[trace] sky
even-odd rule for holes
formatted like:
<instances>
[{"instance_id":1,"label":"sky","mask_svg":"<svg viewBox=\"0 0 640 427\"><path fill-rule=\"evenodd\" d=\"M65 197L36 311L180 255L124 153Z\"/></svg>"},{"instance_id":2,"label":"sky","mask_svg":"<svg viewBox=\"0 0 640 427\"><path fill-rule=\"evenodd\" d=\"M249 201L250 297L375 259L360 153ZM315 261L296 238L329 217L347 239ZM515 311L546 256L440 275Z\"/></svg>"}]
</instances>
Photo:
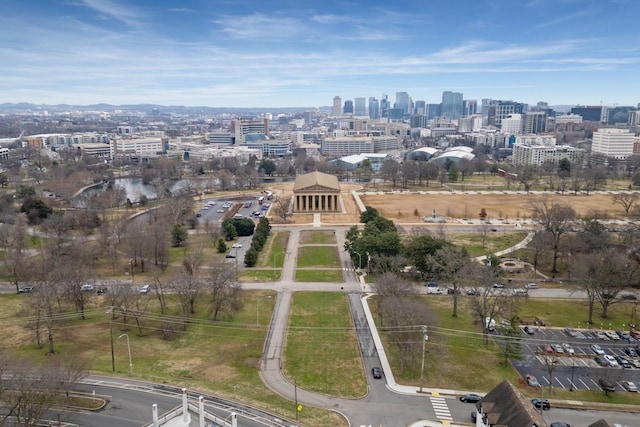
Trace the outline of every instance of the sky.
<instances>
[{"instance_id":1,"label":"sky","mask_svg":"<svg viewBox=\"0 0 640 427\"><path fill-rule=\"evenodd\" d=\"M499 99L530 103L605 105L637 105L640 101L640 47L640 0L321 0L1 0L0 5L0 102L51 104L151 104L222 107L315 107L332 105L334 95L346 99L388 96L393 104L396 92L408 92L412 99L440 103L443 90L462 92L465 99Z\"/></svg>"}]
</instances>

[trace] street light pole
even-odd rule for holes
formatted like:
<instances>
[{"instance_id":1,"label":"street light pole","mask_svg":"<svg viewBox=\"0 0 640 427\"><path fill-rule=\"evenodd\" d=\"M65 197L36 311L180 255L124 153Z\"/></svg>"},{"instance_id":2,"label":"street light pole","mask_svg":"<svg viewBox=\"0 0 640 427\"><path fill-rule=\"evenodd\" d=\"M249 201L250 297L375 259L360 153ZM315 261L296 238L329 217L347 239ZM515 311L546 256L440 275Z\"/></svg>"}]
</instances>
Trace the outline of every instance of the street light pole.
<instances>
[{"instance_id":1,"label":"street light pole","mask_svg":"<svg viewBox=\"0 0 640 427\"><path fill-rule=\"evenodd\" d=\"M235 251L235 281L238 282L238 258L237 260L238 253L238 249L236 246Z\"/></svg>"},{"instance_id":2,"label":"street light pole","mask_svg":"<svg viewBox=\"0 0 640 427\"><path fill-rule=\"evenodd\" d=\"M118 338L126 337L127 343L128 354L129 360L130 374L132 377L133 373L133 368L131 352L130 346L129 335L126 333L121 335Z\"/></svg>"},{"instance_id":3,"label":"street light pole","mask_svg":"<svg viewBox=\"0 0 640 427\"><path fill-rule=\"evenodd\" d=\"M575 362L572 358L571 375L571 382L569 391L572 392L574 391L574 382L573 384L574 378Z\"/></svg>"},{"instance_id":4,"label":"street light pole","mask_svg":"<svg viewBox=\"0 0 640 427\"><path fill-rule=\"evenodd\" d=\"M110 343L112 366L112 371L115 372L115 360L114 350L113 329L113 322L112 324L113 316L113 311L114 307L112 307L106 312L109 316L110 338Z\"/></svg>"}]
</instances>

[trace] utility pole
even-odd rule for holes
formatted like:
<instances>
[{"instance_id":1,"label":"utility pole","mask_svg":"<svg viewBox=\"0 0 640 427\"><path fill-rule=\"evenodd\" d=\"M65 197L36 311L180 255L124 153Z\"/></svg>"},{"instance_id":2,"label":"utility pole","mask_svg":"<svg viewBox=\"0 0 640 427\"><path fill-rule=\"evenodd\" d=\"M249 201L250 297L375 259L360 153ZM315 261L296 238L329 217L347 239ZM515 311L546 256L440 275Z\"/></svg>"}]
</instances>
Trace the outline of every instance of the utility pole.
<instances>
[{"instance_id":1,"label":"utility pole","mask_svg":"<svg viewBox=\"0 0 640 427\"><path fill-rule=\"evenodd\" d=\"M427 328L424 324L422 327L422 333L423 337L422 344L422 359L421 366L420 387L420 393L422 393L423 389L424 369L425 363L425 359L426 343L428 339L427 330Z\"/></svg>"}]
</instances>

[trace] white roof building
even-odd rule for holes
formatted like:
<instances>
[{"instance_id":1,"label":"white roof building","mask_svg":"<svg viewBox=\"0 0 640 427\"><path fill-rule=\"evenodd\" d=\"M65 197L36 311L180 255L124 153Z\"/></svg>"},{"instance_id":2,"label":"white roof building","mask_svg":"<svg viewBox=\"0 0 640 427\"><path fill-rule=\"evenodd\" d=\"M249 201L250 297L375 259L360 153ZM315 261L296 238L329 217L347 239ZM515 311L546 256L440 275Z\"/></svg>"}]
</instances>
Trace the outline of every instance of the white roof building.
<instances>
[{"instance_id":1,"label":"white roof building","mask_svg":"<svg viewBox=\"0 0 640 427\"><path fill-rule=\"evenodd\" d=\"M602 128L593 133L592 149L592 153L597 153L617 159L625 159L633 154L634 138L635 135L628 129L609 128Z\"/></svg>"}]
</instances>

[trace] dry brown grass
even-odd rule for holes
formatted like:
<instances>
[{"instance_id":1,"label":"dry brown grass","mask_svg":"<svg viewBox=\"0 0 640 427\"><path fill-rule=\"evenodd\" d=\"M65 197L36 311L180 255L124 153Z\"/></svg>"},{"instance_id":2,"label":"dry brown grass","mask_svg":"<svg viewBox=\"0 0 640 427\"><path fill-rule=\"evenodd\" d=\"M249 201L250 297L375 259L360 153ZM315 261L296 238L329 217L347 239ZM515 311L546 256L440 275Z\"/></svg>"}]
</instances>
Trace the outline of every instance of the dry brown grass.
<instances>
[{"instance_id":1,"label":"dry brown grass","mask_svg":"<svg viewBox=\"0 0 640 427\"><path fill-rule=\"evenodd\" d=\"M525 219L530 217L531 204L539 197L531 194L507 194L501 193L485 194L469 193L465 194L457 193L427 194L396 193L380 195L360 195L364 204L378 209L381 215L389 219L399 222L420 222L422 216L430 215L434 209L438 215L458 219L466 218L477 219L482 207L486 210L489 219L513 219L517 218ZM613 205L611 194L593 194L588 196L554 195L549 197L555 202L564 203L574 208L580 217L584 217L596 214L602 218L624 218L624 211L620 205ZM419 216L414 216L417 208Z\"/></svg>"},{"instance_id":2,"label":"dry brown grass","mask_svg":"<svg viewBox=\"0 0 640 427\"><path fill-rule=\"evenodd\" d=\"M482 208L486 210L488 219L525 219L530 218L531 204L541 196L530 194L506 194L500 191L496 191L489 194L480 194L476 192L444 192L436 194L420 194L413 192L375 194L359 194L365 206L375 207L385 217L399 223L422 223L422 217L431 215L434 209L438 215L453 219L477 219ZM555 202L567 204L575 209L579 217L596 217L604 219L621 219L625 217L623 206L612 203L612 194L575 195L570 194L560 195L549 193L548 197ZM352 194L352 190L362 190L359 184L341 184L342 198L347 213L321 214L322 224L351 224L358 223L360 214ZM291 224L309 224L313 222L313 214L295 214L289 218ZM291 197L293 184L281 184L273 188L282 197Z\"/></svg>"}]
</instances>

